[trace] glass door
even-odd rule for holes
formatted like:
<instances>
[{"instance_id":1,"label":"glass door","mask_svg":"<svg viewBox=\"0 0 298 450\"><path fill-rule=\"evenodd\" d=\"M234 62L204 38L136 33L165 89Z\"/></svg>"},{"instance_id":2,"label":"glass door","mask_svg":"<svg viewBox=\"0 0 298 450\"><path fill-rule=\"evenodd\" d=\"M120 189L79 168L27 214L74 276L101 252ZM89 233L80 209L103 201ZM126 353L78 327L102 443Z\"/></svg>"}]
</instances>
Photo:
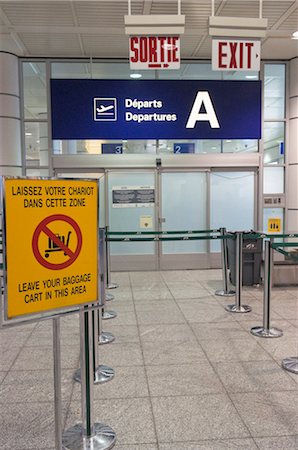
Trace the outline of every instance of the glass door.
<instances>
[{"instance_id":1,"label":"glass door","mask_svg":"<svg viewBox=\"0 0 298 450\"><path fill-rule=\"evenodd\" d=\"M197 171L186 172L188 171L171 172L160 172L161 205L160 212L160 226L162 231L200 230L204 230L208 229L207 204L208 193L207 184L207 172ZM162 242L159 247L160 269L187 269L204 268L208 267L208 242L203 240L199 241L180 241Z\"/></svg>"},{"instance_id":2,"label":"glass door","mask_svg":"<svg viewBox=\"0 0 298 450\"><path fill-rule=\"evenodd\" d=\"M142 171L123 170L119 171L107 171L107 213L109 230L118 232L133 231L154 231L157 229L156 212L156 178L155 171ZM156 242L115 242L110 244L111 266L113 271L134 270L156 270L158 267Z\"/></svg>"},{"instance_id":3,"label":"glass door","mask_svg":"<svg viewBox=\"0 0 298 450\"><path fill-rule=\"evenodd\" d=\"M241 171L223 170L221 171L215 171L211 173L210 182L210 218L211 228L217 228L224 227L229 231L246 231L254 229L256 225L256 207L257 203L256 196L256 181L257 175L255 171ZM217 240L211 242L211 261L212 267L217 267L220 262L220 242Z\"/></svg>"}]
</instances>

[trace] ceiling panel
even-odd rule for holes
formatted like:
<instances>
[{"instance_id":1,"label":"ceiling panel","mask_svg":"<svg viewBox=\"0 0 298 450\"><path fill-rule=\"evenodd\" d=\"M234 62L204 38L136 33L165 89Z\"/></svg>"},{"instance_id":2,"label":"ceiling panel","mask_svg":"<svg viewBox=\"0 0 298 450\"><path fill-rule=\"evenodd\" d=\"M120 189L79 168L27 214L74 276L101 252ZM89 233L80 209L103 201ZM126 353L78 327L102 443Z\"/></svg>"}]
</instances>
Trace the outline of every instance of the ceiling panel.
<instances>
[{"instance_id":1,"label":"ceiling panel","mask_svg":"<svg viewBox=\"0 0 298 450\"><path fill-rule=\"evenodd\" d=\"M271 28L295 2L295 1L278 2L274 1L267 1L263 3L263 17L268 19L268 27Z\"/></svg>"},{"instance_id":2,"label":"ceiling panel","mask_svg":"<svg viewBox=\"0 0 298 450\"><path fill-rule=\"evenodd\" d=\"M124 23L124 17L128 12L128 0L77 0L70 1L44 0L0 1L0 50L14 51L27 56L78 56L117 57L128 58L128 39L125 34ZM263 17L268 18L270 28L275 32L270 34L270 44L265 40L263 56L267 54L274 55L274 59L285 58L285 49L288 43L286 54L290 57L298 56L298 43L283 39L298 29L298 0L263 0ZM211 13L211 0L181 0L181 11L186 17L185 34L181 36L181 54L183 58L195 57L200 58L211 57L211 41L208 37L208 20ZM215 15L241 17L259 17L259 0L215 0ZM177 14L177 8L178 0L131 0L132 15L153 14ZM202 37L206 38L200 47ZM275 33L280 31L282 36Z\"/></svg>"},{"instance_id":3,"label":"ceiling panel","mask_svg":"<svg viewBox=\"0 0 298 450\"><path fill-rule=\"evenodd\" d=\"M40 25L49 26L54 24L57 26L74 26L70 2L51 2L38 1L32 2L24 1L22 2L0 2L0 6L12 25Z\"/></svg>"},{"instance_id":4,"label":"ceiling panel","mask_svg":"<svg viewBox=\"0 0 298 450\"><path fill-rule=\"evenodd\" d=\"M209 17L211 14L211 2L207 0L202 0L204 1L196 2L190 1L182 3L182 14L185 14L186 18L186 30L188 27L193 28L202 28L206 29L208 25Z\"/></svg>"},{"instance_id":5,"label":"ceiling panel","mask_svg":"<svg viewBox=\"0 0 298 450\"><path fill-rule=\"evenodd\" d=\"M286 30L297 31L298 29L298 3L297 5L297 9L284 21L281 24L278 28L278 29L282 30ZM296 41L297 45L298 47L298 41Z\"/></svg>"},{"instance_id":6,"label":"ceiling panel","mask_svg":"<svg viewBox=\"0 0 298 450\"><path fill-rule=\"evenodd\" d=\"M40 56L44 55L45 48L47 51L48 56L77 56L82 55L80 48L79 41L77 35L73 34L55 34L39 33L38 36L34 33L21 33L20 37L24 43L30 54L36 56Z\"/></svg>"},{"instance_id":7,"label":"ceiling panel","mask_svg":"<svg viewBox=\"0 0 298 450\"><path fill-rule=\"evenodd\" d=\"M115 36L106 34L105 36L99 35L82 35L82 40L84 48L86 53L91 55L94 57L128 57L128 48L129 48L127 36Z\"/></svg>"},{"instance_id":8,"label":"ceiling panel","mask_svg":"<svg viewBox=\"0 0 298 450\"><path fill-rule=\"evenodd\" d=\"M101 26L108 27L110 26L115 27L119 26L124 28L124 15L128 15L128 2L124 1L109 1L91 2L85 1L87 2L73 2L78 25L83 26ZM132 1L132 14L143 14L143 1Z\"/></svg>"}]
</instances>

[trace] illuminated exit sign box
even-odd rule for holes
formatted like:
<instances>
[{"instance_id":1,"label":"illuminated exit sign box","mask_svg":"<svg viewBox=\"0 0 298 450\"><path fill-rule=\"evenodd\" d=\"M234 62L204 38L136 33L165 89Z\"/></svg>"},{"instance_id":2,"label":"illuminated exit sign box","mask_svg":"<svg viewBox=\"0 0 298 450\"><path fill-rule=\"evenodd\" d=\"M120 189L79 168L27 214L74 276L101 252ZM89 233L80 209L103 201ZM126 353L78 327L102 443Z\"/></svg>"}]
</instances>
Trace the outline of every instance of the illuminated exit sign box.
<instances>
[{"instance_id":1,"label":"illuminated exit sign box","mask_svg":"<svg viewBox=\"0 0 298 450\"><path fill-rule=\"evenodd\" d=\"M260 71L260 40L254 40L240 39L242 40L227 39L221 38L223 39L212 39L212 70L229 71Z\"/></svg>"},{"instance_id":2,"label":"illuminated exit sign box","mask_svg":"<svg viewBox=\"0 0 298 450\"><path fill-rule=\"evenodd\" d=\"M146 70L150 69L154 70L161 69L180 69L180 36L130 36L129 43L129 50L130 68L133 70Z\"/></svg>"}]
</instances>

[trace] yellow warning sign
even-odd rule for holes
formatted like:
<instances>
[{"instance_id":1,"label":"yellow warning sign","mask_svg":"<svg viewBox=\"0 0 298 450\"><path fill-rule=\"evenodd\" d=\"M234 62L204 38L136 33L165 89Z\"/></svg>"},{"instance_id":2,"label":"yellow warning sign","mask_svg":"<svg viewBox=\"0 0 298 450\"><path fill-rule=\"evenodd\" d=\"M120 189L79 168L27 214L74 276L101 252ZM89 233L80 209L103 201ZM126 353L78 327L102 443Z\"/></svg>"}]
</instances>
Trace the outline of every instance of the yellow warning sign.
<instances>
[{"instance_id":1,"label":"yellow warning sign","mask_svg":"<svg viewBox=\"0 0 298 450\"><path fill-rule=\"evenodd\" d=\"M279 218L269 218L268 221L268 233L276 233L281 232L281 219Z\"/></svg>"},{"instance_id":2,"label":"yellow warning sign","mask_svg":"<svg viewBox=\"0 0 298 450\"><path fill-rule=\"evenodd\" d=\"M18 316L29 315L91 302L98 301L98 186L96 181L73 180L17 179L4 178L5 209L5 238L7 282L5 288L7 311L7 318L11 319Z\"/></svg>"}]
</instances>

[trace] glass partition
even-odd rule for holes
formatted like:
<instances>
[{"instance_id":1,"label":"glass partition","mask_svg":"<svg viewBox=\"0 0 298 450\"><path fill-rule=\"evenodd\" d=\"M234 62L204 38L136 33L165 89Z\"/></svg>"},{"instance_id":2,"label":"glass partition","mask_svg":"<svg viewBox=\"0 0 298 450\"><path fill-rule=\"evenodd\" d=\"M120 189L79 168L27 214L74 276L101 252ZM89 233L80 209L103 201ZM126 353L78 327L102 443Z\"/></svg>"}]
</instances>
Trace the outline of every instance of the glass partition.
<instances>
[{"instance_id":1,"label":"glass partition","mask_svg":"<svg viewBox=\"0 0 298 450\"><path fill-rule=\"evenodd\" d=\"M264 69L264 120L273 119L284 119L285 115L285 64L265 64Z\"/></svg>"},{"instance_id":2,"label":"glass partition","mask_svg":"<svg viewBox=\"0 0 298 450\"><path fill-rule=\"evenodd\" d=\"M230 231L246 231L254 228L254 200L255 196L254 189L254 181L255 173L243 171L239 172L223 172L215 172L211 173L211 228L217 229L223 227ZM220 241L211 241L211 252L220 252Z\"/></svg>"},{"instance_id":3,"label":"glass partition","mask_svg":"<svg viewBox=\"0 0 298 450\"><path fill-rule=\"evenodd\" d=\"M108 172L108 222L110 231L138 231L155 230L155 198L156 194L155 187L155 176L154 172L126 172ZM111 251L111 255L154 255L155 251L155 242L115 242L110 245Z\"/></svg>"},{"instance_id":4,"label":"glass partition","mask_svg":"<svg viewBox=\"0 0 298 450\"><path fill-rule=\"evenodd\" d=\"M206 230L207 226L207 213L206 209L207 203L207 178L206 173L198 172L180 172L176 173L162 173L161 177L162 193L162 231L202 230ZM184 241L162 242L162 248L163 254L192 253L204 253L208 250L206 241Z\"/></svg>"}]
</instances>

